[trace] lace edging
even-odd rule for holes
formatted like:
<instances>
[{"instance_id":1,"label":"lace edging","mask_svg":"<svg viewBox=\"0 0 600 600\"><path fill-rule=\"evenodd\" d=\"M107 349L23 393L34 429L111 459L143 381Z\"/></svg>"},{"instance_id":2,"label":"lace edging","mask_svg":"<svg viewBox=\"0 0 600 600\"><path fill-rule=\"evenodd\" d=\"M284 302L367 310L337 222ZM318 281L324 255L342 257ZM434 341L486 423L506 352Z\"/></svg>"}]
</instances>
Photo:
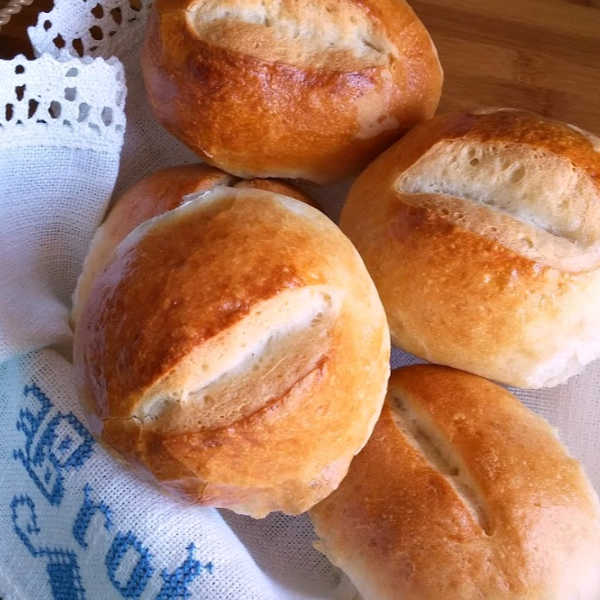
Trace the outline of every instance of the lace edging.
<instances>
[{"instance_id":1,"label":"lace edging","mask_svg":"<svg viewBox=\"0 0 600 600\"><path fill-rule=\"evenodd\" d=\"M31 146L65 146L96 149L121 149L125 127L125 115L124 111L126 90L123 67L118 59L87 58L79 59L57 59L44 54L31 62L21 55L10 61L0 61L0 81L4 82L0 89L0 147Z\"/></svg>"}]
</instances>

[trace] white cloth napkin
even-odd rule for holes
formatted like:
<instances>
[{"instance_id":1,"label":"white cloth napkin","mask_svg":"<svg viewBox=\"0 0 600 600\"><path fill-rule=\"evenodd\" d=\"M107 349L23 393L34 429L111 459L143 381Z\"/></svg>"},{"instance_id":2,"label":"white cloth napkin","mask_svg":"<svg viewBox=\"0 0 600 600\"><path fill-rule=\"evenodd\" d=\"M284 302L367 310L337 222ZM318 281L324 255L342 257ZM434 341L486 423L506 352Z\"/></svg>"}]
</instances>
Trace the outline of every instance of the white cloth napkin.
<instances>
[{"instance_id":1,"label":"white cloth napkin","mask_svg":"<svg viewBox=\"0 0 600 600\"><path fill-rule=\"evenodd\" d=\"M144 94L138 62L141 37L150 2L142 0L55 0L55 8L30 29L31 40L41 58L31 62L20 59L0 64L0 340L0 594L6 600L187 599L275 600L335 598L350 600L356 596L352 585L311 546L314 535L307 516L292 518L277 513L259 522L230 512L184 506L156 491L114 462L89 435L75 394L69 360L71 336L67 323L70 297L90 239L111 197L155 169L198 159L152 120ZM600 457L597 440L600 429L600 364L596 363L567 385L537 392L517 392L526 404L549 419L576 456L583 461L598 490L600 486ZM332 217L336 217L348 183L324 189L310 188ZM394 350L392 366L416 362L416 358ZM126 130L124 110L125 93L123 68L127 83Z\"/></svg>"}]
</instances>

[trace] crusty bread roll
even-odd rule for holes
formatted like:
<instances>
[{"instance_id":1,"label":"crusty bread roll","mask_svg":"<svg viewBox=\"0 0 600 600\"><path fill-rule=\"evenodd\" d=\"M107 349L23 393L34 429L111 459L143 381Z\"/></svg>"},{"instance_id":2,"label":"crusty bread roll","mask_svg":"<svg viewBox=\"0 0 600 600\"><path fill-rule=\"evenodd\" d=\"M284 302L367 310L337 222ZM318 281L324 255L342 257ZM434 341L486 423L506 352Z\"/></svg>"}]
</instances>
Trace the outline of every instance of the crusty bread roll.
<instances>
[{"instance_id":1,"label":"crusty bread roll","mask_svg":"<svg viewBox=\"0 0 600 600\"><path fill-rule=\"evenodd\" d=\"M333 222L317 210L297 200L265 190L219 186L137 227L112 251L108 263L95 278L75 329L74 360L79 390L92 412L91 427L104 443L158 481L199 504L222 507L258 517L275 510L299 514L336 488L346 472L351 459L367 441L382 406L389 369L389 332L382 305L358 253Z\"/></svg>"},{"instance_id":2,"label":"crusty bread roll","mask_svg":"<svg viewBox=\"0 0 600 600\"><path fill-rule=\"evenodd\" d=\"M241 179L234 184L235 187L242 188L252 188L265 190L284 195L306 203L316 208L319 208L318 204L311 198L297 188L286 182L270 179L265 179L255 178L249 180Z\"/></svg>"},{"instance_id":3,"label":"crusty bread roll","mask_svg":"<svg viewBox=\"0 0 600 600\"><path fill-rule=\"evenodd\" d=\"M234 177L219 170L202 164L190 164L162 169L142 179L126 191L115 203L104 222L97 230L92 241L73 296L73 309L71 315L71 325L75 327L91 289L94 280L106 265L117 245L134 229L145 221L179 206L185 199L186 195L205 191L220 185L227 185L265 189L297 199L317 207L315 202L292 185L279 181L263 179L243 180L236 181Z\"/></svg>"},{"instance_id":4,"label":"crusty bread roll","mask_svg":"<svg viewBox=\"0 0 600 600\"><path fill-rule=\"evenodd\" d=\"M507 109L487 109L438 117L418 127L371 164L354 183L341 216L341 226L359 250L378 288L388 316L393 343L432 362L449 365L513 385L532 388L557 385L582 370L585 365L600 356L600 139L571 126L522 111Z\"/></svg>"},{"instance_id":5,"label":"crusty bread roll","mask_svg":"<svg viewBox=\"0 0 600 600\"><path fill-rule=\"evenodd\" d=\"M600 599L600 510L597 497L580 466L566 451L547 424L500 387L474 375L443 367L421 365L393 371L385 406L369 442L351 464L348 475L336 491L310 511L319 538L318 548L349 575L366 600L595 600Z\"/></svg>"},{"instance_id":6,"label":"crusty bread roll","mask_svg":"<svg viewBox=\"0 0 600 600\"><path fill-rule=\"evenodd\" d=\"M421 22L404 0L328 0L321 2L296 0L156 0L149 22L142 57L142 68L149 100L155 116L168 130L213 165L240 176L300 178L322 183L354 173L414 124L433 115L440 99L442 73L435 47Z\"/></svg>"}]
</instances>

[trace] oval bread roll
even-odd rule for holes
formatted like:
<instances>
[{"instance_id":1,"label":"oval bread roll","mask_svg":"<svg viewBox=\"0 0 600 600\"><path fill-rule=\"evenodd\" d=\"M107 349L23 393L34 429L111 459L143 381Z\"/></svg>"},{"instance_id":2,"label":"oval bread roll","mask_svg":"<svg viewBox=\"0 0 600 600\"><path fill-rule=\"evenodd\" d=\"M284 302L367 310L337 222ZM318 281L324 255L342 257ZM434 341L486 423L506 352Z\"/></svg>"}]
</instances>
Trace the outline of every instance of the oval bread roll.
<instances>
[{"instance_id":1,"label":"oval bread roll","mask_svg":"<svg viewBox=\"0 0 600 600\"><path fill-rule=\"evenodd\" d=\"M442 73L436 50L424 26L404 0L329 0L318 2L300 0L156 0L149 22L142 57L142 69L149 100L157 120L209 163L242 177L281 177L306 179L321 183L339 179L358 170L414 124L433 115L441 94Z\"/></svg>"},{"instance_id":2,"label":"oval bread roll","mask_svg":"<svg viewBox=\"0 0 600 600\"><path fill-rule=\"evenodd\" d=\"M219 186L138 226L117 246L103 270L95 278L75 330L74 355L78 386L93 415L92 428L102 441L143 472L195 502L260 517L275 509L300 514L337 487L353 456L366 443L382 406L389 369L389 330L378 295L356 250L331 220L307 204L267 190Z\"/></svg>"},{"instance_id":3,"label":"oval bread roll","mask_svg":"<svg viewBox=\"0 0 600 600\"><path fill-rule=\"evenodd\" d=\"M234 184L234 187L241 188L248 188L261 189L290 197L310 205L316 208L319 208L317 202L289 183L274 179L265 179L255 178L250 180L241 179Z\"/></svg>"},{"instance_id":4,"label":"oval bread roll","mask_svg":"<svg viewBox=\"0 0 600 600\"><path fill-rule=\"evenodd\" d=\"M352 463L348 475L336 491L310 511L319 538L318 547L350 576L365 600L597 600L600 596L600 510L598 499L579 464L566 451L547 424L501 387L473 375L443 367L421 365L393 371L383 411L369 442Z\"/></svg>"},{"instance_id":5,"label":"oval bread roll","mask_svg":"<svg viewBox=\"0 0 600 600\"><path fill-rule=\"evenodd\" d=\"M227 185L265 189L291 197L316 207L316 203L292 185L279 181L265 179L239 180L228 174L203 164L191 164L162 169L142 179L126 191L115 203L104 222L97 230L90 245L73 297L73 308L71 316L71 326L75 327L95 279L106 265L116 247L133 229L147 220L179 206L185 199L186 195L206 191L220 185Z\"/></svg>"},{"instance_id":6,"label":"oval bread roll","mask_svg":"<svg viewBox=\"0 0 600 600\"><path fill-rule=\"evenodd\" d=\"M394 344L432 362L449 365L511 385L534 388L557 385L582 370L585 365L600 356L600 140L572 126L514 109L488 109L438 117L416 128L376 160L360 176L351 189L341 217L341 227L358 248L378 288L388 316Z\"/></svg>"}]
</instances>

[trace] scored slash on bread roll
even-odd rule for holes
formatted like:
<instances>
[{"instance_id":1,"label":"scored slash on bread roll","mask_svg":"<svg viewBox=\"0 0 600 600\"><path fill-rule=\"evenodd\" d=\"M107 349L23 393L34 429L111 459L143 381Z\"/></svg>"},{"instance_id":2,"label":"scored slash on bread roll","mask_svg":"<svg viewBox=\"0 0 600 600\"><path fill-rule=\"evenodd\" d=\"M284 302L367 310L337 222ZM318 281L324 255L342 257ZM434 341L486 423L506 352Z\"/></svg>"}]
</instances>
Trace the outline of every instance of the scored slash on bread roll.
<instances>
[{"instance_id":1,"label":"scored slash on bread roll","mask_svg":"<svg viewBox=\"0 0 600 600\"><path fill-rule=\"evenodd\" d=\"M162 169L142 179L126 191L115 203L104 222L95 233L86 256L84 266L73 295L73 307L71 315L71 325L75 327L95 279L108 262L115 248L133 229L147 220L179 206L189 194L202 192L221 185L228 185L263 189L288 196L304 202L318 208L314 201L292 185L281 181L257 179L249 180L238 180L233 176L203 164L191 164Z\"/></svg>"},{"instance_id":2,"label":"scored slash on bread roll","mask_svg":"<svg viewBox=\"0 0 600 600\"><path fill-rule=\"evenodd\" d=\"M568 454L545 421L520 404L509 392L479 377L444 367L419 365L393 371L385 404L370 441L352 462L347 476L338 489L309 512L320 541L315 545L348 574L365 600L596 600L600 594L600 508L597 497L581 466Z\"/></svg>"},{"instance_id":3,"label":"scored slash on bread roll","mask_svg":"<svg viewBox=\"0 0 600 600\"><path fill-rule=\"evenodd\" d=\"M208 162L239 176L302 178L320 183L337 180L356 171L414 124L433 115L438 104L443 77L436 50L427 31L405 0L341 0L317 2L302 0L156 0L149 22L142 54L142 70L151 107L159 122Z\"/></svg>"},{"instance_id":4,"label":"scored slash on bread roll","mask_svg":"<svg viewBox=\"0 0 600 600\"><path fill-rule=\"evenodd\" d=\"M239 188L220 186L188 198L186 203L140 224L112 251L108 263L96 276L76 326L74 354L78 386L92 414L92 428L105 444L142 472L194 502L260 517L275 509L299 514L337 488L354 454L365 444L381 409L389 368L389 332L382 305L358 253L333 222L306 203L246 184Z\"/></svg>"},{"instance_id":5,"label":"scored slash on bread roll","mask_svg":"<svg viewBox=\"0 0 600 600\"><path fill-rule=\"evenodd\" d=\"M535 388L560 384L600 355L600 145L597 138L574 127L526 112L512 109L489 109L440 116L419 126L370 165L354 183L341 216L341 226L359 250L375 282L387 312L394 344L432 362L453 366L512 385Z\"/></svg>"}]
</instances>

